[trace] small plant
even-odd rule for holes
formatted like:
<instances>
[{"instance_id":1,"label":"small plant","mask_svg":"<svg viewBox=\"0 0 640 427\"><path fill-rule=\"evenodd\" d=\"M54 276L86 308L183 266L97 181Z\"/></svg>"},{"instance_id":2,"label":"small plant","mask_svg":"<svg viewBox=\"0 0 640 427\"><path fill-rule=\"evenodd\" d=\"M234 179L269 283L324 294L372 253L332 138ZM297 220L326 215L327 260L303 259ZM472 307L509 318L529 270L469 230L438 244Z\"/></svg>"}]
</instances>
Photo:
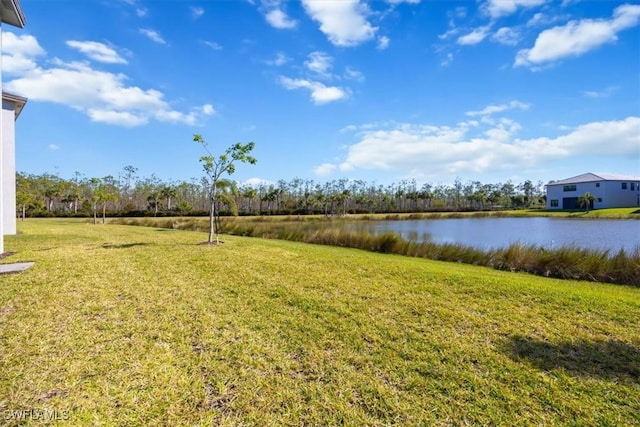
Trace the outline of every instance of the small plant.
<instances>
[{"instance_id":1,"label":"small plant","mask_svg":"<svg viewBox=\"0 0 640 427\"><path fill-rule=\"evenodd\" d=\"M597 201L597 197L596 197L589 192L585 192L585 194L579 197L578 198L578 202L579 206L584 207L586 212L588 213L590 208L593 206L593 202Z\"/></svg>"},{"instance_id":2,"label":"small plant","mask_svg":"<svg viewBox=\"0 0 640 427\"><path fill-rule=\"evenodd\" d=\"M224 153L216 158L208 149L208 144L202 136L198 134L194 134L193 141L202 145L208 154L207 156L201 156L200 161L206 174L209 188L209 201L210 205L209 216L209 230L208 243L212 245L214 233L217 245L219 242L219 212L216 208L220 188L221 178L224 174L231 175L235 172L235 162L254 164L258 161L249 153L255 148L255 142L250 142L246 144L237 143L226 149Z\"/></svg>"}]
</instances>

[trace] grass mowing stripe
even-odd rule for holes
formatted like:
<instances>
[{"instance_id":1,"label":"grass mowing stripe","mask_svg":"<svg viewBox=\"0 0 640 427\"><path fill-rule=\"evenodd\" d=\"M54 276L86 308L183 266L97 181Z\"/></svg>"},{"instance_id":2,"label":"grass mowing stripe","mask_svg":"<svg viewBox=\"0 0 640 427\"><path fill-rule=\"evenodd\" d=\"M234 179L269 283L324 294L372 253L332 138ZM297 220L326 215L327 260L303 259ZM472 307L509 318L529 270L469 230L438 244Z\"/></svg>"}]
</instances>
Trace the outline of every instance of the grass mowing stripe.
<instances>
[{"instance_id":1,"label":"grass mowing stripe","mask_svg":"<svg viewBox=\"0 0 640 427\"><path fill-rule=\"evenodd\" d=\"M640 423L640 337L640 289L582 282L553 280L478 267L290 242L226 236L220 248L197 245L207 237L202 233L45 220L20 223L20 235L7 238L7 250L19 253L4 261L35 259L36 265L24 274L0 277L0 412L29 408L51 408L68 411L72 425L392 425L506 424L511 425L632 425Z\"/></svg>"}]
</instances>

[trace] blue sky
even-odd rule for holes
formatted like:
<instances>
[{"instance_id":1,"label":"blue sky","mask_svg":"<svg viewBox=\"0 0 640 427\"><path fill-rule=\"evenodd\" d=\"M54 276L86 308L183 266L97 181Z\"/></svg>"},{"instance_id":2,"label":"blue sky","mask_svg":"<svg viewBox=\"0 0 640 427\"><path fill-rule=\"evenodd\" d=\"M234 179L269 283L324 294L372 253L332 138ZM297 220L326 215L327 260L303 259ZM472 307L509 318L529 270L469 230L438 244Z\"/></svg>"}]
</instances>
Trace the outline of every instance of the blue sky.
<instances>
[{"instance_id":1,"label":"blue sky","mask_svg":"<svg viewBox=\"0 0 640 427\"><path fill-rule=\"evenodd\" d=\"M640 175L640 6L637 2L562 0L487 0L471 1L393 0L368 2L357 0L248 1L20 0L28 21L24 30L3 26L3 89L30 98L17 123L17 170L32 173L51 172L70 179L76 170L88 177L117 176L125 165L134 165L141 177L153 174L164 180L186 180L203 175L198 159L205 152L191 140L193 133L203 134L215 154L235 142L256 142L257 166L239 166L233 178L241 182L289 180L295 177L325 181L342 178L361 179L382 184L415 178L418 182L451 183L456 178L486 182L562 179L590 171Z\"/></svg>"}]
</instances>

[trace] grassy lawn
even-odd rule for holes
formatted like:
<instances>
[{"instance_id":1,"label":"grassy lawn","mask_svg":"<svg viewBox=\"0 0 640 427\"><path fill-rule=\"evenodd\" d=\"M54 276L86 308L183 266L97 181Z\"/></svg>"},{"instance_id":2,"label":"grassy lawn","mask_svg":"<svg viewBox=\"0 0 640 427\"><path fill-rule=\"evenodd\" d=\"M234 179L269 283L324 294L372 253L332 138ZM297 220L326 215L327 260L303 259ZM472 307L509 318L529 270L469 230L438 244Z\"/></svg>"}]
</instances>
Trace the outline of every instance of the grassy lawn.
<instances>
[{"instance_id":1,"label":"grassy lawn","mask_svg":"<svg viewBox=\"0 0 640 427\"><path fill-rule=\"evenodd\" d=\"M629 208L611 208L591 210L588 213L583 210L571 211L539 210L522 210L506 211L507 214L513 216L538 216L561 217L574 218L597 219L640 219L640 209L637 207L633 207Z\"/></svg>"},{"instance_id":2,"label":"grassy lawn","mask_svg":"<svg viewBox=\"0 0 640 427\"><path fill-rule=\"evenodd\" d=\"M640 288L549 279L476 267L295 242L226 236L218 248L198 244L206 239L205 233L112 225L91 225L81 221L31 220L19 224L20 235L5 238L6 250L18 253L1 262L36 261L35 266L23 274L0 277L0 425L39 425L39 421L10 419L15 410L57 410L60 425L257 425L640 425Z\"/></svg>"}]
</instances>

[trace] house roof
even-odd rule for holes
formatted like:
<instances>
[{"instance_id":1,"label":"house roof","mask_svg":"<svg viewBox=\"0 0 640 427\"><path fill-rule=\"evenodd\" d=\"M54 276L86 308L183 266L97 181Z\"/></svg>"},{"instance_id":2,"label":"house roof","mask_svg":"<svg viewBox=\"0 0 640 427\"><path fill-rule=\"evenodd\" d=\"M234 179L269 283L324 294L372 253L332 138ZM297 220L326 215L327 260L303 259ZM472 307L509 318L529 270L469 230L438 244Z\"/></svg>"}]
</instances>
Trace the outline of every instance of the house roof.
<instances>
[{"instance_id":1,"label":"house roof","mask_svg":"<svg viewBox=\"0 0 640 427\"><path fill-rule=\"evenodd\" d=\"M2 94L2 100L10 102L14 104L15 108L15 119L16 121L25 105L28 99L14 94L3 91Z\"/></svg>"},{"instance_id":2,"label":"house roof","mask_svg":"<svg viewBox=\"0 0 640 427\"><path fill-rule=\"evenodd\" d=\"M551 182L547 185L555 185L574 184L590 182L609 181L640 181L640 176L629 175L625 175L606 173L586 173L580 175L565 179Z\"/></svg>"},{"instance_id":3,"label":"house roof","mask_svg":"<svg viewBox=\"0 0 640 427\"><path fill-rule=\"evenodd\" d=\"M20 5L19 0L0 0L1 14L1 22L9 24L21 28L25 27L26 20L25 16Z\"/></svg>"}]
</instances>

